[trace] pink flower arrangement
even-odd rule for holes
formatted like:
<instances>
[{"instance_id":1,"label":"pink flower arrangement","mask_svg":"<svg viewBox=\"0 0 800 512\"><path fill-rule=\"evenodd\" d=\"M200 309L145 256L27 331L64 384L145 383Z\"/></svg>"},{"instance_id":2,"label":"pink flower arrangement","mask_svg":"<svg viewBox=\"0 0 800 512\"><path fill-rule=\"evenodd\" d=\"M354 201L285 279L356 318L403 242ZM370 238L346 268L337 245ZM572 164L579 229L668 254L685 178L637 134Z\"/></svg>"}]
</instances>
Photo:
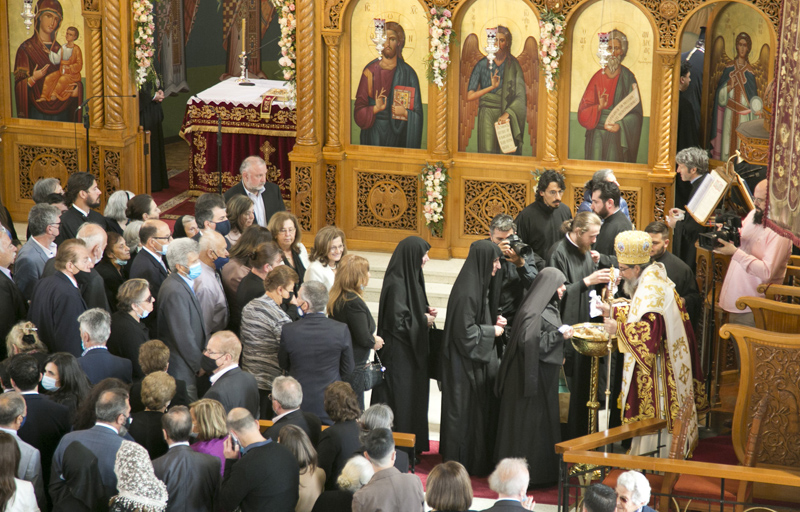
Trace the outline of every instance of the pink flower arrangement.
<instances>
[{"instance_id":1,"label":"pink flower arrangement","mask_svg":"<svg viewBox=\"0 0 800 512\"><path fill-rule=\"evenodd\" d=\"M149 0L133 0L132 5L132 12L135 23L133 35L134 43L131 49L131 66L133 70L136 87L140 90L144 84L149 81L154 83L158 81L157 74L152 62L152 58L154 54L153 41L153 34L155 30L153 11L153 3Z\"/></svg>"},{"instance_id":2,"label":"pink flower arrangement","mask_svg":"<svg viewBox=\"0 0 800 512\"><path fill-rule=\"evenodd\" d=\"M281 50L281 58L277 61L281 67L282 76L287 83L289 101L293 102L296 98L296 18L294 13L296 10L295 0L273 0L273 4L278 12L279 16L278 20L281 31L281 37L278 44Z\"/></svg>"},{"instance_id":3,"label":"pink flower arrangement","mask_svg":"<svg viewBox=\"0 0 800 512\"><path fill-rule=\"evenodd\" d=\"M548 10L543 13L539 22L540 32L540 39L539 56L544 69L546 86L549 92L555 90L555 82L558 76L559 70L559 61L561 57L565 38L563 34L565 27L565 19L564 15Z\"/></svg>"},{"instance_id":4,"label":"pink flower arrangement","mask_svg":"<svg viewBox=\"0 0 800 512\"><path fill-rule=\"evenodd\" d=\"M428 164L424 166L419 177L423 187L422 208L426 223L433 236L442 236L444 219L444 198L447 194L447 184L450 179L443 162L437 162L434 164Z\"/></svg>"},{"instance_id":5,"label":"pink flower arrangement","mask_svg":"<svg viewBox=\"0 0 800 512\"><path fill-rule=\"evenodd\" d=\"M449 51L451 41L455 38L455 34L452 28L452 14L450 10L442 7L432 7L430 11L429 31L430 49L426 59L428 64L428 79L433 82L441 89L444 86L443 81L446 76L446 72L450 62Z\"/></svg>"}]
</instances>

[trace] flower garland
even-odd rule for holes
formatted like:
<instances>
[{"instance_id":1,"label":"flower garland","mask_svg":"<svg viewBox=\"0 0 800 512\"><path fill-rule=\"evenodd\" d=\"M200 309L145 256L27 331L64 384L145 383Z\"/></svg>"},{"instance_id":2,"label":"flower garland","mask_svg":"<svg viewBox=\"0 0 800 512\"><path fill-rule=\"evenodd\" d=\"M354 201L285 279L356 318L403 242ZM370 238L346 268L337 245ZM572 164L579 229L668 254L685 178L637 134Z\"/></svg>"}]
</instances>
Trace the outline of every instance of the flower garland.
<instances>
[{"instance_id":1,"label":"flower garland","mask_svg":"<svg viewBox=\"0 0 800 512\"><path fill-rule=\"evenodd\" d=\"M540 32L540 40L539 57L544 67L546 86L548 91L553 91L555 88L555 82L559 73L559 61L563 52L565 23L565 19L564 15L548 10L543 13L539 22Z\"/></svg>"},{"instance_id":2,"label":"flower garland","mask_svg":"<svg viewBox=\"0 0 800 512\"><path fill-rule=\"evenodd\" d=\"M158 77L152 59L154 52L153 44L154 40L153 36L155 29L153 11L153 3L149 0L133 0L132 7L135 26L133 34L134 42L131 51L130 63L134 73L137 90L141 90L145 83L151 82L157 88Z\"/></svg>"},{"instance_id":3,"label":"flower garland","mask_svg":"<svg viewBox=\"0 0 800 512\"><path fill-rule=\"evenodd\" d=\"M438 6L430 9L431 17L429 23L430 50L426 59L427 63L428 76L428 80L434 82L440 89L444 86L443 81L446 76L447 69L450 63L450 44L455 37L455 33L452 29L452 14L450 10L443 7Z\"/></svg>"},{"instance_id":4,"label":"flower garland","mask_svg":"<svg viewBox=\"0 0 800 512\"><path fill-rule=\"evenodd\" d=\"M295 0L273 0L273 3L279 13L279 24L281 31L281 37L278 44L281 50L281 56L278 61L282 69L283 78L287 83L289 92L288 95L290 101L294 101L296 97L296 20L295 13L296 7Z\"/></svg>"},{"instance_id":5,"label":"flower garland","mask_svg":"<svg viewBox=\"0 0 800 512\"><path fill-rule=\"evenodd\" d=\"M443 232L444 216L444 198L447 194L447 184L450 179L445 166L443 162L439 161L434 164L426 164L419 176L424 188L422 193L423 211L426 222L426 226L430 229L432 236L441 237Z\"/></svg>"}]
</instances>

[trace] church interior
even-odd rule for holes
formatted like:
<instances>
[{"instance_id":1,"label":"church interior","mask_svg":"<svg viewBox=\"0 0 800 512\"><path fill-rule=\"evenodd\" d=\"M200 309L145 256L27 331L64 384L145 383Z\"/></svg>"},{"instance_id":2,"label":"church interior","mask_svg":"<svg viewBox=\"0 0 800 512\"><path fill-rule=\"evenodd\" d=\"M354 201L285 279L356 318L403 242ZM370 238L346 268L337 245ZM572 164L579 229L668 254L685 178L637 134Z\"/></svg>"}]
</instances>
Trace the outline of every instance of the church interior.
<instances>
[{"instance_id":1,"label":"church interior","mask_svg":"<svg viewBox=\"0 0 800 512\"><path fill-rule=\"evenodd\" d=\"M576 215L596 171L612 169L634 230L640 230L690 203L687 185L677 172L676 154L685 148L701 147L724 187L714 201L744 217L752 208L755 185L767 179L766 225L800 248L800 108L800 4L784 0L0 0L0 39L9 42L0 53L0 198L12 221L24 226L33 202L33 185L42 178L58 178L65 186L70 175L86 170L96 177L104 203L117 189L152 195L169 223L194 212L194 202L203 193L223 193L241 181L239 165L246 156L259 155L267 164L267 181L279 186L284 204L297 218L307 246L324 226L335 225L345 233L349 251L389 254L406 237L416 235L428 242L432 259L463 262L474 242L487 238L493 217L503 213L515 218L539 197L536 184L544 172L555 169L566 183L560 201ZM664 428L655 419L616 427L557 444L563 486L552 494L565 511L587 483L601 480L618 468L644 470L660 478L653 502L662 511L693 506L672 489L677 481L706 478L701 494L771 510L798 510L800 501L800 256L792 256L778 293L762 285L755 330L731 327L717 300L731 260L701 247L693 264L702 301L696 321L710 409L695 421L726 438L726 457L697 460L685 452L659 458L624 454L627 439ZM696 510L723 510L723 504L704 504ZM701 443L704 456L717 450Z\"/></svg>"}]
</instances>

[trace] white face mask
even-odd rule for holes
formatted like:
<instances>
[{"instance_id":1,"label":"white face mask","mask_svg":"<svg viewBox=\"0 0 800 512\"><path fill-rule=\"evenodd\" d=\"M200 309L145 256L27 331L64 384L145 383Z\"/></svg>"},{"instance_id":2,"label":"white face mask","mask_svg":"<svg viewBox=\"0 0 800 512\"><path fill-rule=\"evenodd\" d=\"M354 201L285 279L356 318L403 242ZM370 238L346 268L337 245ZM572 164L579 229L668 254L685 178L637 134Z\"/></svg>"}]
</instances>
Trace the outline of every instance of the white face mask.
<instances>
[{"instance_id":1,"label":"white face mask","mask_svg":"<svg viewBox=\"0 0 800 512\"><path fill-rule=\"evenodd\" d=\"M44 375L41 382L43 388L48 391L55 391L59 389L56 379L48 375Z\"/></svg>"}]
</instances>

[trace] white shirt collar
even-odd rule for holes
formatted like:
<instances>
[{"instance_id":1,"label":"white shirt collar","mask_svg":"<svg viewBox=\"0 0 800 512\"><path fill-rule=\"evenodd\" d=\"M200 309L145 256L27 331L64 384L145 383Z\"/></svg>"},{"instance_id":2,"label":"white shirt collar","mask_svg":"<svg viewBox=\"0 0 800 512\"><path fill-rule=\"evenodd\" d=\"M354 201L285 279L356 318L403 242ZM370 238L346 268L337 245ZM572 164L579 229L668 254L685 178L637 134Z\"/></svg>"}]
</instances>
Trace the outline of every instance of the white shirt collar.
<instances>
[{"instance_id":1,"label":"white shirt collar","mask_svg":"<svg viewBox=\"0 0 800 512\"><path fill-rule=\"evenodd\" d=\"M42 249L49 258L53 258L56 254L57 249L57 245L52 241L48 247L43 246L36 238L32 237L31 236L31 240Z\"/></svg>"},{"instance_id":2,"label":"white shirt collar","mask_svg":"<svg viewBox=\"0 0 800 512\"><path fill-rule=\"evenodd\" d=\"M13 279L11 275L11 273L9 269L5 267L0 266L0 272L1 272L7 276L10 280Z\"/></svg>"},{"instance_id":3,"label":"white shirt collar","mask_svg":"<svg viewBox=\"0 0 800 512\"><path fill-rule=\"evenodd\" d=\"M75 287L75 288L79 288L78 284L76 280L73 276L66 272L63 272L62 270L62 272L71 282Z\"/></svg>"},{"instance_id":4,"label":"white shirt collar","mask_svg":"<svg viewBox=\"0 0 800 512\"><path fill-rule=\"evenodd\" d=\"M169 446L170 449L179 446L190 446L189 442L187 441L179 441L171 444Z\"/></svg>"},{"instance_id":5,"label":"white shirt collar","mask_svg":"<svg viewBox=\"0 0 800 512\"><path fill-rule=\"evenodd\" d=\"M87 211L85 211L78 207L73 203L72 206L74 208L80 212L84 217L88 217L89 212Z\"/></svg>"},{"instance_id":6,"label":"white shirt collar","mask_svg":"<svg viewBox=\"0 0 800 512\"><path fill-rule=\"evenodd\" d=\"M234 369L239 367L239 365L235 363L213 374L209 377L209 379L212 385L222 376L226 373Z\"/></svg>"},{"instance_id":7,"label":"white shirt collar","mask_svg":"<svg viewBox=\"0 0 800 512\"><path fill-rule=\"evenodd\" d=\"M578 247L578 246L572 239L569 235L569 233L568 233L565 235L567 239L573 246Z\"/></svg>"},{"instance_id":8,"label":"white shirt collar","mask_svg":"<svg viewBox=\"0 0 800 512\"><path fill-rule=\"evenodd\" d=\"M17 430L11 429L4 427L0 427L0 431L5 432L12 435L13 436L18 437L18 433Z\"/></svg>"},{"instance_id":9,"label":"white shirt collar","mask_svg":"<svg viewBox=\"0 0 800 512\"><path fill-rule=\"evenodd\" d=\"M279 415L272 418L273 424L277 422L278 420L291 413L299 410L299 407L298 409L294 409L283 413Z\"/></svg>"},{"instance_id":10,"label":"white shirt collar","mask_svg":"<svg viewBox=\"0 0 800 512\"><path fill-rule=\"evenodd\" d=\"M120 434L119 433L118 429L111 425L106 423L101 422L97 422L96 421L95 426L101 426L106 428L112 431L116 434Z\"/></svg>"},{"instance_id":11,"label":"white shirt collar","mask_svg":"<svg viewBox=\"0 0 800 512\"><path fill-rule=\"evenodd\" d=\"M39 394L37 390L32 390L30 391L20 391L20 394L23 395L37 395Z\"/></svg>"}]
</instances>

